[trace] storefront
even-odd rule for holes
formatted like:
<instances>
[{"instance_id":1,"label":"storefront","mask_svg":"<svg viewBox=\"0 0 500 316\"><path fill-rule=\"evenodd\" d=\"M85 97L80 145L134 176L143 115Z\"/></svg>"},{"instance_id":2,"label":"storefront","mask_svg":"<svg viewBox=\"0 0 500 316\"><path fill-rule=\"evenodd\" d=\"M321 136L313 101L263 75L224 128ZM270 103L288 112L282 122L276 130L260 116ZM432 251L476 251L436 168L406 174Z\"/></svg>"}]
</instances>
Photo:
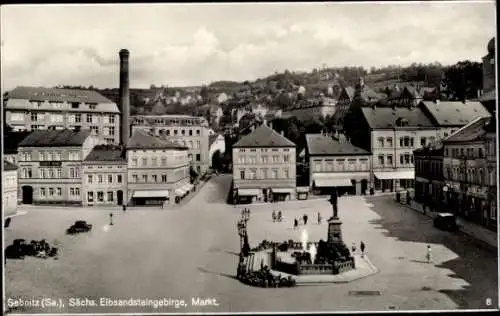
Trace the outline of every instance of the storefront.
<instances>
[{"instance_id":1,"label":"storefront","mask_svg":"<svg viewBox=\"0 0 500 316\"><path fill-rule=\"evenodd\" d=\"M412 188L414 187L414 182L415 174L413 170L409 170L405 171L374 171L375 181L375 190L383 192L391 192Z\"/></svg>"},{"instance_id":2,"label":"storefront","mask_svg":"<svg viewBox=\"0 0 500 316\"><path fill-rule=\"evenodd\" d=\"M131 204L135 206L154 206L163 205L167 201L169 201L170 194L169 190L137 190L133 192Z\"/></svg>"},{"instance_id":3,"label":"storefront","mask_svg":"<svg viewBox=\"0 0 500 316\"><path fill-rule=\"evenodd\" d=\"M237 192L237 201L240 203L253 203L260 199L261 195L261 190L259 189L238 189Z\"/></svg>"},{"instance_id":4,"label":"storefront","mask_svg":"<svg viewBox=\"0 0 500 316\"><path fill-rule=\"evenodd\" d=\"M330 194L335 188L340 196L347 192L351 192L353 189L351 180L343 175L339 174L331 173L324 173L320 174L313 174L313 190L314 194L319 195Z\"/></svg>"},{"instance_id":5,"label":"storefront","mask_svg":"<svg viewBox=\"0 0 500 316\"><path fill-rule=\"evenodd\" d=\"M285 201L291 200L294 193L294 188L273 188L271 189L272 199L274 202Z\"/></svg>"},{"instance_id":6,"label":"storefront","mask_svg":"<svg viewBox=\"0 0 500 316\"><path fill-rule=\"evenodd\" d=\"M309 191L309 187L298 187L296 188L297 194L297 199L300 200L304 200L308 199Z\"/></svg>"}]
</instances>

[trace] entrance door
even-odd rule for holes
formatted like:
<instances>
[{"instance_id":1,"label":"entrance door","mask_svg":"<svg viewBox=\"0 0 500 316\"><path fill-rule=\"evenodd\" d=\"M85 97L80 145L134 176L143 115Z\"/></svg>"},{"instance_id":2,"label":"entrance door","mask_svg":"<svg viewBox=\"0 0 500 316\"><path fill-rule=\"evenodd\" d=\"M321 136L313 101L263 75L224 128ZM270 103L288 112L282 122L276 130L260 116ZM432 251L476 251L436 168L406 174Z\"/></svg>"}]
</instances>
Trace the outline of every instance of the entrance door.
<instances>
[{"instance_id":1,"label":"entrance door","mask_svg":"<svg viewBox=\"0 0 500 316\"><path fill-rule=\"evenodd\" d=\"M366 191L368 188L368 181L365 179L364 178L361 182L361 193L362 195L366 195Z\"/></svg>"},{"instance_id":2,"label":"entrance door","mask_svg":"<svg viewBox=\"0 0 500 316\"><path fill-rule=\"evenodd\" d=\"M30 186L23 186L22 189L22 203L25 204L32 204L33 202L33 188Z\"/></svg>"},{"instance_id":3,"label":"entrance door","mask_svg":"<svg viewBox=\"0 0 500 316\"><path fill-rule=\"evenodd\" d=\"M122 205L123 203L123 192L122 190L118 190L117 193L117 203L118 205Z\"/></svg>"}]
</instances>

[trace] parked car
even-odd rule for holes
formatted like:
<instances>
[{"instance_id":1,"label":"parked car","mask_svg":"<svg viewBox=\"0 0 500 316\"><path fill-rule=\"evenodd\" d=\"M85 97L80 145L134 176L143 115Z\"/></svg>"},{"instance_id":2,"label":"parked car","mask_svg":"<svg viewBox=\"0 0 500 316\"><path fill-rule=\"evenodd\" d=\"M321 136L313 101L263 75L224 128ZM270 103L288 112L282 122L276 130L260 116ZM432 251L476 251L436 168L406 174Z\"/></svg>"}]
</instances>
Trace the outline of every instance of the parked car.
<instances>
[{"instance_id":1,"label":"parked car","mask_svg":"<svg viewBox=\"0 0 500 316\"><path fill-rule=\"evenodd\" d=\"M455 215L450 213L438 213L435 218L434 221L434 226L437 228L444 230L450 231L454 231L458 230L458 226L457 224Z\"/></svg>"},{"instance_id":2,"label":"parked car","mask_svg":"<svg viewBox=\"0 0 500 316\"><path fill-rule=\"evenodd\" d=\"M92 229L92 225L87 223L88 222L84 221L80 220L81 221L76 221L71 227L67 229L66 233L69 234L74 234L78 233L87 232L91 230Z\"/></svg>"}]
</instances>

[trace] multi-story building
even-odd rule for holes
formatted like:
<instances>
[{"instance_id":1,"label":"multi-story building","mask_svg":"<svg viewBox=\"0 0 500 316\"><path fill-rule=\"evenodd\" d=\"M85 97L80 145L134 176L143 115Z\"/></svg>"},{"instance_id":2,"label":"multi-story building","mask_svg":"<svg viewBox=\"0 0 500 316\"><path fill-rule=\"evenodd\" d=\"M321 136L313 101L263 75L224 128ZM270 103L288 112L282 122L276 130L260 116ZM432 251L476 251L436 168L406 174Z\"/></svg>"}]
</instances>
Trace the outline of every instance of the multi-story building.
<instances>
[{"instance_id":1,"label":"multi-story building","mask_svg":"<svg viewBox=\"0 0 500 316\"><path fill-rule=\"evenodd\" d=\"M83 205L122 205L124 200L124 192L126 192L127 176L127 163L124 149L115 145L96 145L82 163L82 201Z\"/></svg>"},{"instance_id":2,"label":"multi-story building","mask_svg":"<svg viewBox=\"0 0 500 316\"><path fill-rule=\"evenodd\" d=\"M443 162L444 147L442 141L436 141L414 151L415 179L415 200L429 206L437 207L442 204L444 197L444 193L443 189L444 185Z\"/></svg>"},{"instance_id":3,"label":"multi-story building","mask_svg":"<svg viewBox=\"0 0 500 316\"><path fill-rule=\"evenodd\" d=\"M488 215L483 217L487 219L485 224L495 230L497 230L497 193L498 195L497 186L497 161L498 163L496 142L497 140L497 121L496 117L492 117L491 121L485 128L486 133L485 136L485 149L487 169L486 183L488 187L487 190L487 203L486 201Z\"/></svg>"},{"instance_id":4,"label":"multi-story building","mask_svg":"<svg viewBox=\"0 0 500 316\"><path fill-rule=\"evenodd\" d=\"M331 191L334 187L340 194L345 193L360 195L367 193L370 178L371 162L371 153L363 149L357 147L347 142L342 142L326 135L320 134L306 134L306 159L309 171L309 185L315 191Z\"/></svg>"},{"instance_id":5,"label":"multi-story building","mask_svg":"<svg viewBox=\"0 0 500 316\"><path fill-rule=\"evenodd\" d=\"M127 146L127 193L125 197L126 204L137 205L156 205L165 203L167 200L172 204L180 198L186 195L193 187L190 183L190 164L188 156L188 147L161 137L137 129L133 134Z\"/></svg>"},{"instance_id":6,"label":"multi-story building","mask_svg":"<svg viewBox=\"0 0 500 316\"><path fill-rule=\"evenodd\" d=\"M8 161L4 160L3 164L2 185L2 210L5 212L11 212L17 208L18 200L18 183L17 166L13 164Z\"/></svg>"},{"instance_id":7,"label":"multi-story building","mask_svg":"<svg viewBox=\"0 0 500 316\"><path fill-rule=\"evenodd\" d=\"M82 204L82 183L81 179L82 171L82 162L95 146L104 143L102 139L92 135L90 130L84 130L76 131L68 129L62 130L43 130L33 131L19 144L18 155L18 180L20 188L19 193L23 204L41 203L72 204Z\"/></svg>"},{"instance_id":8,"label":"multi-story building","mask_svg":"<svg viewBox=\"0 0 500 316\"><path fill-rule=\"evenodd\" d=\"M282 135L281 135L265 124L256 128L249 134L243 137L233 145L232 153L233 165L233 196L235 200L244 199L251 199L252 201L261 200L265 201L290 199L295 198L296 184L296 145Z\"/></svg>"},{"instance_id":9,"label":"multi-story building","mask_svg":"<svg viewBox=\"0 0 500 316\"><path fill-rule=\"evenodd\" d=\"M218 151L222 155L225 151L226 145L224 136L219 134L213 134L209 136L209 143L210 147L209 151L210 167L213 167L213 160L214 154Z\"/></svg>"},{"instance_id":10,"label":"multi-story building","mask_svg":"<svg viewBox=\"0 0 500 316\"><path fill-rule=\"evenodd\" d=\"M490 150L495 148L492 143L494 138L492 131L488 132L488 125L492 123L490 118L479 117L468 124L447 138L443 140L444 147L443 171L445 180L446 202L448 207L464 218L470 220L493 230L497 230L496 219L496 202L492 206L489 191L494 190L493 183L496 163L490 163L495 160Z\"/></svg>"},{"instance_id":11,"label":"multi-story building","mask_svg":"<svg viewBox=\"0 0 500 316\"><path fill-rule=\"evenodd\" d=\"M196 117L185 115L165 115L157 116L142 115L131 117L131 121L132 131L140 130L149 132L159 136L164 136L176 142L179 141L188 148L188 155L193 171L199 174L203 174L208 170L209 162L209 133L208 124L205 118L201 117Z\"/></svg>"},{"instance_id":12,"label":"multi-story building","mask_svg":"<svg viewBox=\"0 0 500 316\"><path fill-rule=\"evenodd\" d=\"M333 117L333 128L337 131L342 131L344 122L344 119L348 112L352 101L354 96L354 88L349 86L342 89L336 104L336 110Z\"/></svg>"},{"instance_id":13,"label":"multi-story building","mask_svg":"<svg viewBox=\"0 0 500 316\"><path fill-rule=\"evenodd\" d=\"M7 93L4 99L6 123L15 130L25 130L30 131L44 129L51 129L55 130L70 129L76 130L87 129L91 130L93 135L102 137L109 144L119 144L119 139L120 113L116 104L95 91L87 90L29 87L18 87Z\"/></svg>"},{"instance_id":14,"label":"multi-story building","mask_svg":"<svg viewBox=\"0 0 500 316\"><path fill-rule=\"evenodd\" d=\"M28 131L5 131L4 129L3 150L4 159L17 166L18 160L17 162L18 156L18 149L20 142L25 138L31 133Z\"/></svg>"}]
</instances>

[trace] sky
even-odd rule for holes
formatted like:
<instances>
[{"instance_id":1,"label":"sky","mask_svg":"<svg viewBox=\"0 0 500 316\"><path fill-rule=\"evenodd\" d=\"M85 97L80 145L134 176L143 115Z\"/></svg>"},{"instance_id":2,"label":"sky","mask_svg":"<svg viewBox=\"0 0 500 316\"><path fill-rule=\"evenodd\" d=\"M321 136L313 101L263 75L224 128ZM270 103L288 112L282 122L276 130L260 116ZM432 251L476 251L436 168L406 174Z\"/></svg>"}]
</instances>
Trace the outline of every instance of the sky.
<instances>
[{"instance_id":1,"label":"sky","mask_svg":"<svg viewBox=\"0 0 500 316\"><path fill-rule=\"evenodd\" d=\"M219 80L253 80L287 69L291 71L309 71L317 67L362 66L368 68L392 64L408 65L414 62L452 64L465 59L479 61L487 53L486 44L496 34L495 1L379 3L266 3L214 4L82 5L1 6L1 58L2 90L9 90L17 86L91 85L101 88L116 88L119 81L119 50L126 47L130 52L130 85L134 88L146 88L151 85L186 86L205 84Z\"/></svg>"}]
</instances>

